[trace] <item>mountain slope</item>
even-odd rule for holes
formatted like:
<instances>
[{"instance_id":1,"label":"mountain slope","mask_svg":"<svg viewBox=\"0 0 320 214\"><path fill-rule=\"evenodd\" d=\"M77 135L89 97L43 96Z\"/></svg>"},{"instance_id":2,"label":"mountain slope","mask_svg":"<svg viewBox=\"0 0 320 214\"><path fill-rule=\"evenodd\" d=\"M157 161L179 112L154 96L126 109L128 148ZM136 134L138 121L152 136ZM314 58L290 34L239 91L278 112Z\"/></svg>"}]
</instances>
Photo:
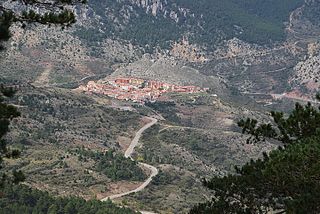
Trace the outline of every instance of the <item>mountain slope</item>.
<instances>
[{"instance_id":1,"label":"mountain slope","mask_svg":"<svg viewBox=\"0 0 320 214\"><path fill-rule=\"evenodd\" d=\"M246 41L262 44L269 44L273 41L281 41L285 39L284 22L288 19L291 12L303 4L303 0L293 0L277 1L273 0L265 1L241 1L229 0L225 1L215 0L201 0L197 1L187 0L161 0L155 1L135 0L105 1L91 0L90 5L98 19L96 23L96 27L100 28L100 34L116 36L136 43L140 45L148 45L152 47L159 45L166 48L171 41L176 40L184 36L190 37L190 40L211 47L219 44L222 40L237 37ZM98 31L96 37L98 37Z\"/></svg>"}]
</instances>

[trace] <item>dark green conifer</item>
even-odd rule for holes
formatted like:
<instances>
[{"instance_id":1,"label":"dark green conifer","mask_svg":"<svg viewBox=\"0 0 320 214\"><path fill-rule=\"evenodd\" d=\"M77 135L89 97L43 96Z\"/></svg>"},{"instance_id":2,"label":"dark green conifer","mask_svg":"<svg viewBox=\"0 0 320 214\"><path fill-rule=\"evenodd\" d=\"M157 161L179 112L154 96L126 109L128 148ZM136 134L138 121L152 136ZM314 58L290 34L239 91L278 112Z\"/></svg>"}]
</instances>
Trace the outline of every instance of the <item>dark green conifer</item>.
<instances>
[{"instance_id":1,"label":"dark green conifer","mask_svg":"<svg viewBox=\"0 0 320 214\"><path fill-rule=\"evenodd\" d=\"M228 175L224 177L215 177L209 180L204 180L203 185L214 191L214 196L212 200L194 207L190 212L191 214L212 213L266 213L274 209L278 213L320 213L320 118L320 107L313 106L309 103L306 105L296 104L295 108L288 116L281 112L270 112L274 123L264 124L252 119L241 120L238 125L243 128L243 132L253 136L248 140L255 143L262 142L266 139L275 139L281 142L285 146L266 154L265 152L262 159L252 160L241 168L236 167L236 173Z\"/></svg>"}]
</instances>

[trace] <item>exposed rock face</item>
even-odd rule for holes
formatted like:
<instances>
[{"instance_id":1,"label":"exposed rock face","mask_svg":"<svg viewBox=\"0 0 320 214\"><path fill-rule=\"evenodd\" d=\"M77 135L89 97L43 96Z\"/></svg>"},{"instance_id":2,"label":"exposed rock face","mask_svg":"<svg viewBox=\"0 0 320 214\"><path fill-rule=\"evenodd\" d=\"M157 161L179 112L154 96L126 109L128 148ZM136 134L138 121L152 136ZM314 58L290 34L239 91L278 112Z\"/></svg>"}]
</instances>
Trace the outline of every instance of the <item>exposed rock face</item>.
<instances>
[{"instance_id":1,"label":"exposed rock face","mask_svg":"<svg viewBox=\"0 0 320 214\"><path fill-rule=\"evenodd\" d=\"M191 12L190 14L190 9L180 7L173 3L168 2L168 0L129 0L130 4L136 5L144 9L145 9L146 13L150 13L154 16L159 16L168 17L175 21L176 22L180 22L181 18L185 18L188 16L192 16ZM117 0L120 2L125 2L125 0Z\"/></svg>"},{"instance_id":2,"label":"exposed rock face","mask_svg":"<svg viewBox=\"0 0 320 214\"><path fill-rule=\"evenodd\" d=\"M164 5L168 4L167 3L167 1L155 0L131 0L131 2L146 9L147 12L151 12L155 17L157 15L158 11L163 11L164 9Z\"/></svg>"},{"instance_id":3,"label":"exposed rock face","mask_svg":"<svg viewBox=\"0 0 320 214\"><path fill-rule=\"evenodd\" d=\"M309 0L301 7L292 12L288 25L287 32L288 37L286 42L269 47L247 43L236 38L227 41L215 51L212 57L208 56L210 60L215 61L212 65L213 68L210 74L214 73L222 77L232 85L237 85L239 90L248 93L273 93L272 91L282 92L294 90L299 92L296 97L300 94L308 94L312 97L316 91L320 91L320 71L320 44L318 39L320 34L320 29L317 23L317 10L320 10L320 1ZM288 79L288 84L285 83L282 78ZM286 87L278 87L282 85Z\"/></svg>"},{"instance_id":4,"label":"exposed rock face","mask_svg":"<svg viewBox=\"0 0 320 214\"><path fill-rule=\"evenodd\" d=\"M114 29L121 31L125 30L135 23L131 19L138 19L144 16L148 17L150 22L158 20L170 19L170 23L178 23L183 22L188 23L194 17L194 27L202 27L202 14L194 14L195 8L183 8L179 2L164 0L118 0L114 1L108 0L104 1L92 0L87 7L76 7L78 22L74 28L63 30L40 26L25 30L18 28L13 28L14 34L8 54L17 59L15 63L20 67L32 64L42 67L34 74L26 73L33 80L41 76L48 67L53 71L48 76L49 82L55 83L57 79L66 81L82 79L88 76L101 75L121 70L126 67L126 72L137 73L141 76L155 78L160 72L147 67L151 65L141 58L145 54L149 41L158 39L149 37L140 32L137 37L146 37L147 46L130 40L131 35L136 31L128 31L126 39L112 33ZM215 52L208 46L212 44L196 44L197 40L189 43L188 38L192 38L192 33L182 33L168 42L167 49L159 48L150 54L150 60L155 60L152 66L162 70L163 64L158 56L166 58L165 63L173 64L182 63L180 67L174 66L174 71L177 75L170 72L166 75L158 75L162 78L175 77L171 79L194 79L197 74L201 80L205 80L206 75L220 78L225 82L243 91L269 92L273 90L280 94L287 86L298 87L311 81L313 89L317 79L318 74L319 43L313 41L318 37L320 31L315 24L314 17L308 17L308 11L320 8L318 2L310 0L291 14L288 26L288 41L266 47L248 43L236 38L225 41L220 45L214 48ZM186 63L196 63L197 69L191 75L183 70ZM140 70L133 69L129 71L134 62L142 63ZM281 86L280 82L287 82L291 84ZM234 26L241 33L241 26ZM58 71L56 67L50 64L60 65ZM313 10L312 14L317 14ZM309 57L305 60L305 55ZM205 74L203 78L200 74Z\"/></svg>"},{"instance_id":5,"label":"exposed rock face","mask_svg":"<svg viewBox=\"0 0 320 214\"><path fill-rule=\"evenodd\" d=\"M192 44L190 44L188 40L184 38L183 39L181 42L174 42L170 51L170 55L174 56L176 58L184 60L190 62L202 63L206 61L207 60L205 56L205 51L196 45Z\"/></svg>"},{"instance_id":6,"label":"exposed rock face","mask_svg":"<svg viewBox=\"0 0 320 214\"><path fill-rule=\"evenodd\" d=\"M217 49L214 54L215 57L231 58L236 57L247 56L254 55L259 53L261 54L265 54L268 50L268 48L252 44L247 43L236 38L226 41L223 45L223 46Z\"/></svg>"},{"instance_id":7,"label":"exposed rock face","mask_svg":"<svg viewBox=\"0 0 320 214\"><path fill-rule=\"evenodd\" d=\"M311 42L313 43L309 43L308 46L308 53L309 57L312 57L317 55L320 54L320 42Z\"/></svg>"},{"instance_id":8,"label":"exposed rock face","mask_svg":"<svg viewBox=\"0 0 320 214\"><path fill-rule=\"evenodd\" d=\"M190 9L186 8L179 7L175 2L171 2L167 0L117 0L118 3L122 3L123 4L122 9L119 10L122 11L127 11L125 17L128 18L131 16L128 14L134 14L134 12L132 6L137 6L143 9L144 9L147 14L151 14L156 17L157 16L162 16L166 18L170 18L176 22L178 22L182 19L193 16Z\"/></svg>"},{"instance_id":9,"label":"exposed rock face","mask_svg":"<svg viewBox=\"0 0 320 214\"><path fill-rule=\"evenodd\" d=\"M55 85L54 91L64 83L72 83L74 88L91 80L102 80L106 77L129 76L146 79L152 79L177 85L193 85L210 88L219 98L201 100L196 97L186 105L181 106L180 116L183 117L185 125L209 130L216 134L214 142L228 142L226 151L236 152L231 156L238 160L243 160L257 154L262 151L260 147L254 147L244 144L239 146L238 141L245 142L244 138L230 131L239 116L253 116L248 109L233 108L222 101L232 96L242 99L238 92L253 97L255 101L266 100L272 104L273 100L268 95L275 93L274 97L281 97L283 93L290 98L301 98L308 100L312 93L320 90L320 43L315 41L319 38L320 30L306 14L308 10L318 5L316 0L306 1L306 5L292 13L288 27L288 40L283 43L273 44L269 46L261 46L245 42L237 38L224 41L212 51L208 47L211 43L205 45L189 42L187 38L192 32L178 34L177 38L168 41L167 49L157 47L155 51L147 52L147 47L142 44L129 39L139 30L126 32L128 37L121 37L109 32L123 31L136 23L131 20L147 17L148 23L166 19L178 26L190 18L195 18L192 26L202 28L200 22L203 15L193 17L193 11L174 4L175 0L90 0L90 5L84 8L76 8L78 19L76 26L62 31L58 28L45 28L41 26L28 26L27 30L17 27L12 28L14 33L5 59L0 56L1 64L4 68L0 72L0 76L29 81L35 86L50 88ZM82 142L98 142L102 144L105 138L102 134L91 134L99 138L88 139L89 134L82 135L72 131L83 128L88 131L95 122L95 117L101 113L100 105L93 105L91 103L87 105L88 113L80 116L74 115L77 120L71 121L73 129L59 133L58 137L66 135L68 140L73 138ZM180 149L174 141L169 150L175 157L177 152L184 153L183 157L194 160L198 164L197 156ZM138 37L145 37L148 45L151 40L157 40L147 33L151 31L147 26L144 33L139 32ZM70 110L83 106L82 99L70 102ZM60 101L56 98L52 103L59 102L64 105L73 98L73 94L68 95L64 101ZM92 2L103 7L92 10ZM98 129L94 131L108 132L107 127ZM111 101L101 101L104 105L113 105ZM60 93L50 92L54 97L60 97ZM242 32L241 26L234 26L238 32ZM110 126L112 130L120 130L118 124L116 127ZM111 114L108 120L112 121L115 118ZM112 137L112 145L117 146ZM108 3L117 5L112 8ZM229 128L219 130L223 126ZM86 122L84 127L81 119ZM87 91L86 87L79 88ZM225 92L232 89L232 93ZM92 86L96 82L90 82ZM57 105L51 105L56 109ZM163 29L168 26L164 24Z\"/></svg>"}]
</instances>

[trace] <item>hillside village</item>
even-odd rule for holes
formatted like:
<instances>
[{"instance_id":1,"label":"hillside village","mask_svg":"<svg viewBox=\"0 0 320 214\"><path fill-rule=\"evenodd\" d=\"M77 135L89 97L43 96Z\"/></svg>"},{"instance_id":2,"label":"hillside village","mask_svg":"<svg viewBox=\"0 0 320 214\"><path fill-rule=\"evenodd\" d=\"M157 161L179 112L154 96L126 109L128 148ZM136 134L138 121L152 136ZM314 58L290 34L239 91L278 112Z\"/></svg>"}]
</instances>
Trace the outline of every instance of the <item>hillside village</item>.
<instances>
[{"instance_id":1,"label":"hillside village","mask_svg":"<svg viewBox=\"0 0 320 214\"><path fill-rule=\"evenodd\" d=\"M180 86L157 81L153 80L146 80L138 78L130 77L117 77L115 78L109 78L103 81L93 82L95 81L89 81L85 86L83 85L78 88L79 91L90 93L107 95L108 96L116 99L121 100L131 101L143 104L147 101L155 101L162 95L166 93L172 92L185 93L192 93L205 92L209 90L208 88L202 88L195 86Z\"/></svg>"}]
</instances>

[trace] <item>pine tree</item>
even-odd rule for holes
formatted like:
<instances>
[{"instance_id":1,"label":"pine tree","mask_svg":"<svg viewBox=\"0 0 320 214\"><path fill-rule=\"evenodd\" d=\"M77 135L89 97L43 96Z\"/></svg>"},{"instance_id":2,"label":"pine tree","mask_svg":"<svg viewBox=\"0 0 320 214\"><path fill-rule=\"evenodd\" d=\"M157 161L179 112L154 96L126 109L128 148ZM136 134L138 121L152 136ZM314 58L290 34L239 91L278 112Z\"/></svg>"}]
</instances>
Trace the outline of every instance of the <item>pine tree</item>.
<instances>
[{"instance_id":1,"label":"pine tree","mask_svg":"<svg viewBox=\"0 0 320 214\"><path fill-rule=\"evenodd\" d=\"M15 91L11 88L7 88L3 86L0 86L0 176L1 178L0 183L0 187L3 187L6 182L15 183L17 183L24 180L24 178L23 174L19 171L13 171L13 174L10 178L6 173L2 171L4 166L3 165L3 159L6 158L16 158L18 157L20 153L18 150L14 150L7 147L7 142L5 138L5 136L9 130L10 121L11 121L15 118L20 116L20 114L16 107L13 106L7 103L7 99L13 96Z\"/></svg>"},{"instance_id":2,"label":"pine tree","mask_svg":"<svg viewBox=\"0 0 320 214\"><path fill-rule=\"evenodd\" d=\"M86 3L86 0L54 0L50 1L40 0L16 0L15 2L19 4L23 8L27 8L23 11L16 11L4 5L5 1L1 1L0 6L0 48L3 49L1 42L5 41L9 39L11 35L10 31L10 27L13 23L17 22L21 23L22 28L27 24L34 23L38 23L47 25L54 24L65 26L69 26L76 22L76 17L74 13L70 8L70 7L78 4L82 4Z\"/></svg>"},{"instance_id":3,"label":"pine tree","mask_svg":"<svg viewBox=\"0 0 320 214\"><path fill-rule=\"evenodd\" d=\"M196 206L189 212L193 214L210 213L266 213L272 210L278 210L279 213L320 213L320 184L319 180L320 172L320 107L315 107L309 103L306 105L296 104L295 109L287 116L281 112L272 112L273 123L264 124L252 119L241 120L238 125L243 128L243 132L252 135L248 142L253 143L262 143L267 137L281 141L284 147L280 147L269 154L264 153L262 159L252 160L240 168L236 166L236 173L228 175L224 177L214 177L211 179L202 181L205 187L214 190L215 194L212 200Z\"/></svg>"},{"instance_id":4,"label":"pine tree","mask_svg":"<svg viewBox=\"0 0 320 214\"><path fill-rule=\"evenodd\" d=\"M67 6L73 5L81 3L86 3L86 0L55 0L51 1L37 0L15 0L27 10L18 12L4 6L5 1L1 1L0 6L0 50L3 50L2 43L8 40L11 36L10 27L13 23L18 22L22 23L22 27L27 23L38 23L47 25L50 24L58 24L64 26L69 26L75 22L75 15L71 10L64 8ZM21 152L8 148L5 136L9 130L10 122L15 118L21 115L15 106L8 104L7 100L14 95L15 91L12 87L5 87L1 85L0 88L0 187L3 187L6 182L17 184L25 179L24 174L20 171L13 171L11 176L7 175L7 173L3 172L3 158L17 158ZM35 10L42 11L47 11L44 14L36 13Z\"/></svg>"},{"instance_id":5,"label":"pine tree","mask_svg":"<svg viewBox=\"0 0 320 214\"><path fill-rule=\"evenodd\" d=\"M58 214L58 209L57 205L54 204L50 206L48 210L48 214Z\"/></svg>"}]
</instances>

